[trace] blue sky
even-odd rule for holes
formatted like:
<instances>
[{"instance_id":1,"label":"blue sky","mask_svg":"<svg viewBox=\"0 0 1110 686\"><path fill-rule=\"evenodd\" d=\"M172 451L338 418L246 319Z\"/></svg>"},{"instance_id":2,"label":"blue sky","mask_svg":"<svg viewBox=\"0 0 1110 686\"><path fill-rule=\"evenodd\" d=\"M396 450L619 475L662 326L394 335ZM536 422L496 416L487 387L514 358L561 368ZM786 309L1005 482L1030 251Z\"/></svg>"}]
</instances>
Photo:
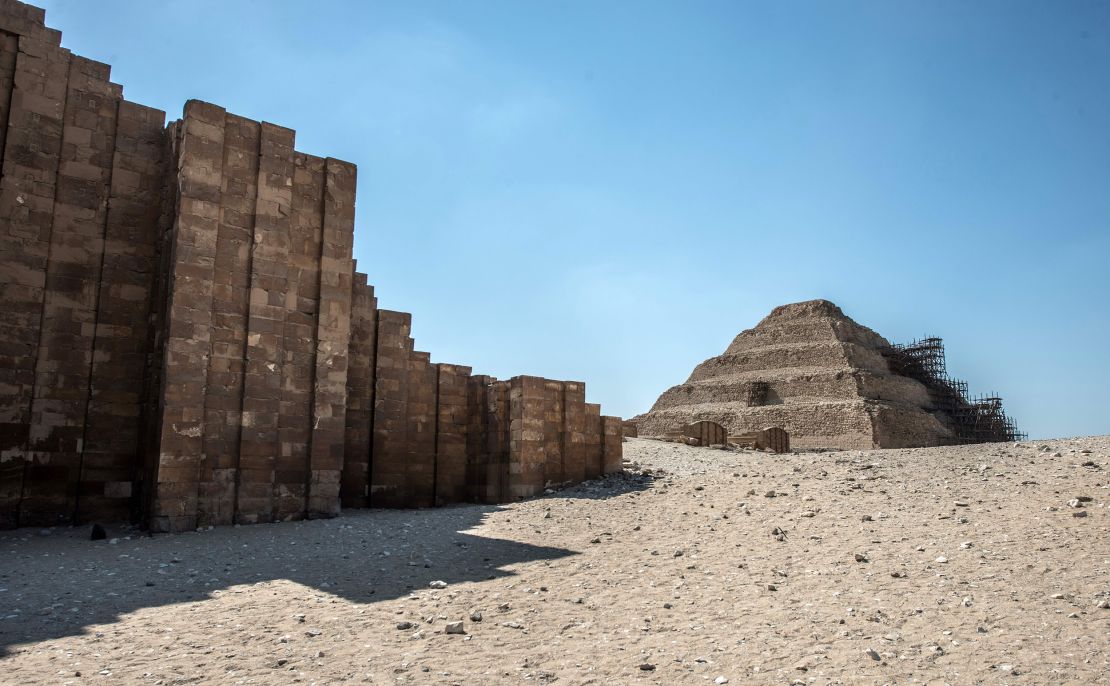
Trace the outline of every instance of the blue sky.
<instances>
[{"instance_id":1,"label":"blue sky","mask_svg":"<svg viewBox=\"0 0 1110 686\"><path fill-rule=\"evenodd\" d=\"M852 317L896 342L935 333L946 340L950 372L969 381L972 393L997 391L1020 426L1036 438L1110 432L1110 2L878 2L344 2L38 0L68 49L110 63L128 98L179 115L186 99L195 98L296 129L298 150L350 160L360 167L355 256L376 287L381 307L413 312L416 344L438 361L462 363L502 378L521 373L587 381L588 396L609 412L631 417L779 304L818 297L833 300Z\"/></svg>"}]
</instances>

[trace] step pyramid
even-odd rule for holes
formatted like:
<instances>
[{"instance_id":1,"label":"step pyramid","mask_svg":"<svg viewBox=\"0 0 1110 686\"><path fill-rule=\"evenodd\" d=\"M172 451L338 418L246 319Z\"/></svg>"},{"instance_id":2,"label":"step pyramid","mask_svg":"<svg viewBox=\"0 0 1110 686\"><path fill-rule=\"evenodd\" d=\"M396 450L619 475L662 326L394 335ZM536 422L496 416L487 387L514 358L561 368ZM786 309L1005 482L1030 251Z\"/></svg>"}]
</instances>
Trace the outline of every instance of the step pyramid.
<instances>
[{"instance_id":1,"label":"step pyramid","mask_svg":"<svg viewBox=\"0 0 1110 686\"><path fill-rule=\"evenodd\" d=\"M868 449L882 447L920 447L958 442L947 415L940 412L928 387L920 381L892 371L888 358L893 346L878 333L852 320L836 305L823 299L778 306L756 326L738 334L724 353L698 364L686 382L663 392L649 412L633 418L640 436L660 436L690 423L705 420L718 422L732 435L777 426L787 430L794 448Z\"/></svg>"}]
</instances>

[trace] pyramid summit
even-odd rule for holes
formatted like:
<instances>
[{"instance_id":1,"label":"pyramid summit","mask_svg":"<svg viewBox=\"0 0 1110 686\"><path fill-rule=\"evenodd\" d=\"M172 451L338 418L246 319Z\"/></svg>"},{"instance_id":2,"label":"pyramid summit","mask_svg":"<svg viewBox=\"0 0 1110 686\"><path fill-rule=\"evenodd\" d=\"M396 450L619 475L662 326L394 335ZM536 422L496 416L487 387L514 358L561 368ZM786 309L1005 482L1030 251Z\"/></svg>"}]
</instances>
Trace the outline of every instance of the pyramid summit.
<instances>
[{"instance_id":1,"label":"pyramid summit","mask_svg":"<svg viewBox=\"0 0 1110 686\"><path fill-rule=\"evenodd\" d=\"M787 429L794 447L856 449L928 446L1012 439L1016 433L996 397L973 400L966 397L966 383L947 378L942 344L939 338L929 338L906 345L893 345L874 331L854 321L831 301L814 300L779 306L753 328L739 333L723 354L699 363L685 383L670 388L659 397L650 411L633 419L641 436L662 435L696 421L717 421L731 433L742 433L775 426Z\"/></svg>"}]
</instances>

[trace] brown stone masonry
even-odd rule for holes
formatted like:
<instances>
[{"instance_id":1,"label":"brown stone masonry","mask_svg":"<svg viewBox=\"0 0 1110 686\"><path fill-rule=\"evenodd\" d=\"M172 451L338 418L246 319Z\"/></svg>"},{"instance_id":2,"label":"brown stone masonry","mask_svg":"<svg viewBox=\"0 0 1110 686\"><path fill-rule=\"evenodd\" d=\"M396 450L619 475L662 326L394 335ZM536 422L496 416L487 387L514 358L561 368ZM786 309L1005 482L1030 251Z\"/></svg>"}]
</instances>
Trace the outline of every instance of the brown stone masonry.
<instances>
[{"instance_id":1,"label":"brown stone masonry","mask_svg":"<svg viewBox=\"0 0 1110 686\"><path fill-rule=\"evenodd\" d=\"M109 66L75 56L60 46L60 33L44 27L42 10L13 2L0 3L0 119L0 359L0 526L49 525L96 518L125 519L132 509L135 487L149 312L162 181L164 113L122 100L122 88L110 82Z\"/></svg>"},{"instance_id":2,"label":"brown stone masonry","mask_svg":"<svg viewBox=\"0 0 1110 686\"><path fill-rule=\"evenodd\" d=\"M165 113L125 101L106 65L76 56L60 46L61 34L45 27L43 10L11 0L0 0L0 416L0 528L131 519L158 531L181 531L203 526L335 516L342 507L425 507L458 502L501 502L534 495L553 485L578 482L620 469L620 423L585 401L585 384L522 376L501 382L414 350L410 314L379 309L375 292L352 262L356 167L296 151L293 130L240 117L208 102L188 101L181 119L165 126Z\"/></svg>"},{"instance_id":3,"label":"brown stone masonry","mask_svg":"<svg viewBox=\"0 0 1110 686\"><path fill-rule=\"evenodd\" d=\"M356 272L352 294L351 338L349 343L345 429L344 459L341 483L341 506L346 507L369 507L370 466L374 400L374 380L377 340L377 303L372 286L366 284L366 275Z\"/></svg>"}]
</instances>

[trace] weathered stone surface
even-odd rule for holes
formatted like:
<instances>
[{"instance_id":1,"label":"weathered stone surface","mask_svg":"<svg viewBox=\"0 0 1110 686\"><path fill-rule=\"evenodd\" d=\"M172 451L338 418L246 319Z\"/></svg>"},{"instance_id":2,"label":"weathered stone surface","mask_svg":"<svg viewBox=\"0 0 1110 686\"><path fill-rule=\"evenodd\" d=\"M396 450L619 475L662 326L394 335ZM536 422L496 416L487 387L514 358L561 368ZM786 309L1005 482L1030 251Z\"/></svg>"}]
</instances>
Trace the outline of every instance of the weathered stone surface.
<instances>
[{"instance_id":1,"label":"weathered stone surface","mask_svg":"<svg viewBox=\"0 0 1110 686\"><path fill-rule=\"evenodd\" d=\"M351 305L351 332L348 355L347 396L345 411L344 458L341 485L341 503L343 507L369 507L370 470L377 340L377 304L373 287L368 285L366 275L355 271Z\"/></svg>"},{"instance_id":2,"label":"weathered stone surface","mask_svg":"<svg viewBox=\"0 0 1110 686\"><path fill-rule=\"evenodd\" d=\"M352 262L356 168L349 163L296 152L293 130L250 120L198 99L186 102L182 118L164 127L165 113L125 101L107 66L61 49L59 32L44 27L42 10L11 0L0 0L0 298L0 527L133 518L157 531L182 531L204 526L335 516L341 507L424 507L464 501L499 503L620 469L619 426L585 403L585 384L520 376L504 383L414 351L409 314L378 309L374 291Z\"/></svg>"},{"instance_id":3,"label":"weathered stone surface","mask_svg":"<svg viewBox=\"0 0 1110 686\"><path fill-rule=\"evenodd\" d=\"M468 449L467 434L469 428L468 383L472 369L459 365L439 364L435 366L437 373L435 468L435 505L470 501L467 477Z\"/></svg>"},{"instance_id":4,"label":"weathered stone surface","mask_svg":"<svg viewBox=\"0 0 1110 686\"><path fill-rule=\"evenodd\" d=\"M778 307L755 327L739 334L725 352L698 365L686 382L663 393L649 412L632 419L640 435L662 435L703 419L725 426L730 434L743 434L773 427L786 429L795 448L843 448L907 447L942 444L951 438L949 429L935 413L928 389L916 380L892 372L882 351L891 345L879 334L854 322L830 301L816 300Z\"/></svg>"}]
</instances>

